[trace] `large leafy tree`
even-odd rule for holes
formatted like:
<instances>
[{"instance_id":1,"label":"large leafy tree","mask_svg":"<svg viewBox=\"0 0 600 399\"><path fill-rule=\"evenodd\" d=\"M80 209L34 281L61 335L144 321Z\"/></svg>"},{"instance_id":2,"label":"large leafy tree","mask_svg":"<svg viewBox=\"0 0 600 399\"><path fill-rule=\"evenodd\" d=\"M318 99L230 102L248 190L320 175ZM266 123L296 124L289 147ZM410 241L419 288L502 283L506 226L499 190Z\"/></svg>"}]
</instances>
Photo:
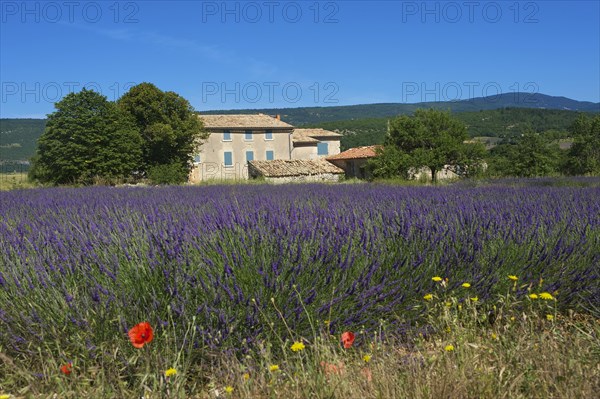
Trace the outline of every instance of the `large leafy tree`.
<instances>
[{"instance_id":1,"label":"large leafy tree","mask_svg":"<svg viewBox=\"0 0 600 399\"><path fill-rule=\"evenodd\" d=\"M416 169L426 166L432 171L432 182L436 183L436 174L445 167L451 167L460 173L472 172L482 161L484 150L483 145L479 143L465 143L467 136L466 126L461 122L451 117L449 113L432 109L418 109L413 116L400 116L390 122L385 147L394 147L397 151L384 151L403 161L405 167L409 165ZM407 155L400 157L399 153Z\"/></svg>"},{"instance_id":2,"label":"large leafy tree","mask_svg":"<svg viewBox=\"0 0 600 399\"><path fill-rule=\"evenodd\" d=\"M571 128L571 132L574 138L574 142L569 152L567 164L567 172L571 174L580 175L591 174L600 175L600 114L591 119L582 114L574 123Z\"/></svg>"},{"instance_id":3,"label":"large leafy tree","mask_svg":"<svg viewBox=\"0 0 600 399\"><path fill-rule=\"evenodd\" d=\"M171 170L175 169L179 171L177 180L181 181L185 180L192 165L194 152L202 139L208 137L200 120L195 114L193 108L187 100L173 92L163 92L151 83L142 83L133 87L118 100L117 104L121 110L131 115L141 133L143 142L142 146L143 156L143 169L151 175L156 172L166 168Z\"/></svg>"},{"instance_id":4,"label":"large leafy tree","mask_svg":"<svg viewBox=\"0 0 600 399\"><path fill-rule=\"evenodd\" d=\"M508 162L508 171L510 175L521 177L539 177L549 175L557 172L560 156L560 150L557 144L551 142L540 134L532 131L528 131L521 136L512 152L509 153Z\"/></svg>"},{"instance_id":5,"label":"large leafy tree","mask_svg":"<svg viewBox=\"0 0 600 399\"><path fill-rule=\"evenodd\" d=\"M548 175L558 173L559 166L562 154L557 143L541 134L529 130L521 135L519 138L512 139L495 147L491 152L490 163L490 174L500 176L533 177L539 177Z\"/></svg>"},{"instance_id":6,"label":"large leafy tree","mask_svg":"<svg viewBox=\"0 0 600 399\"><path fill-rule=\"evenodd\" d=\"M31 177L42 182L56 184L91 184L96 177L108 180L126 178L137 170L141 155L141 138L138 130L133 122L111 102L99 93L84 88L81 92L69 94L55 104L56 111L49 115L45 130L38 142L38 147L31 171Z\"/></svg>"},{"instance_id":7,"label":"large leafy tree","mask_svg":"<svg viewBox=\"0 0 600 399\"><path fill-rule=\"evenodd\" d=\"M375 178L379 178L400 177L404 179L410 179L409 170L411 169L412 163L410 156L396 147L388 145L377 149L377 156L368 161L367 166L370 175Z\"/></svg>"}]
</instances>

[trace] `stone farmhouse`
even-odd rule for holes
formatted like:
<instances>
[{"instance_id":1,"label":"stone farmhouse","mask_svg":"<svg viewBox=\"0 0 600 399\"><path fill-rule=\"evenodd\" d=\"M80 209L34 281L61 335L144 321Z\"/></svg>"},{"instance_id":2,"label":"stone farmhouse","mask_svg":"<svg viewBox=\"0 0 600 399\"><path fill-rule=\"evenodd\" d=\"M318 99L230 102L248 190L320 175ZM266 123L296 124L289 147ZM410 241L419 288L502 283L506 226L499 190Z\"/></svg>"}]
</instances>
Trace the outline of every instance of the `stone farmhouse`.
<instances>
[{"instance_id":1,"label":"stone farmhouse","mask_svg":"<svg viewBox=\"0 0 600 399\"><path fill-rule=\"evenodd\" d=\"M194 156L194 167L190 175L190 182L195 183L207 180L246 179L250 177L248 166L251 161L259 161L302 160L302 174L319 175L323 169L324 158L340 153L340 134L322 129L299 129L281 120L279 115L273 117L264 114L234 115L200 115L206 129L210 134L208 138L199 144L198 151ZM310 171L314 167L314 174Z\"/></svg>"}]
</instances>

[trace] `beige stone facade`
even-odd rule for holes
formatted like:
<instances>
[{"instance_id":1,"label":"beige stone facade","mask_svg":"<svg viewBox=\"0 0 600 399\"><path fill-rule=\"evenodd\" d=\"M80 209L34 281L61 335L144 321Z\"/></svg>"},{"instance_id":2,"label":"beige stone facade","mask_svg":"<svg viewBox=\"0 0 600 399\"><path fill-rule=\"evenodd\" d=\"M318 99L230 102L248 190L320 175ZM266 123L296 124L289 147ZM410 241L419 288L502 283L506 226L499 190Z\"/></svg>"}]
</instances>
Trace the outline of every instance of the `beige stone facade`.
<instances>
[{"instance_id":1,"label":"beige stone facade","mask_svg":"<svg viewBox=\"0 0 600 399\"><path fill-rule=\"evenodd\" d=\"M341 134L321 129L304 129L296 128L293 133L292 138L293 147L292 152L292 159L300 159L307 160L324 158L340 153L340 144Z\"/></svg>"}]
</instances>

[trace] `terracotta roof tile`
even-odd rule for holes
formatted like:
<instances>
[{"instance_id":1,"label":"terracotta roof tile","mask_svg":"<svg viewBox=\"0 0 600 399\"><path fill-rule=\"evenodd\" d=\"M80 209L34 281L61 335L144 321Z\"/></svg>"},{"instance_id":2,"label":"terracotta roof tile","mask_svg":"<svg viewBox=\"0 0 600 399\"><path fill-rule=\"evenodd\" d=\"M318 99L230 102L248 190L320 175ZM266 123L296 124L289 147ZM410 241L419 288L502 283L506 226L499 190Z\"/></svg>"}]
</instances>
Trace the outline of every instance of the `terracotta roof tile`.
<instances>
[{"instance_id":1,"label":"terracotta roof tile","mask_svg":"<svg viewBox=\"0 0 600 399\"><path fill-rule=\"evenodd\" d=\"M242 129L247 128L260 129L293 129L293 126L271 116L263 114L222 114L218 115L199 115L207 129Z\"/></svg>"},{"instance_id":2,"label":"terracotta roof tile","mask_svg":"<svg viewBox=\"0 0 600 399\"><path fill-rule=\"evenodd\" d=\"M318 143L320 140L316 138L332 138L341 137L342 135L334 132L318 128L306 129L297 128L293 130L292 139L293 143Z\"/></svg>"},{"instance_id":3,"label":"terracotta roof tile","mask_svg":"<svg viewBox=\"0 0 600 399\"><path fill-rule=\"evenodd\" d=\"M323 159L317 160L295 160L249 161L250 172L251 171L266 177L281 177L307 175L316 175L328 173L335 174L342 174L345 172L338 167Z\"/></svg>"},{"instance_id":4,"label":"terracotta roof tile","mask_svg":"<svg viewBox=\"0 0 600 399\"><path fill-rule=\"evenodd\" d=\"M328 160L337 160L356 159L371 158L377 156L376 150L382 146L367 146L352 148L340 153L326 158Z\"/></svg>"}]
</instances>

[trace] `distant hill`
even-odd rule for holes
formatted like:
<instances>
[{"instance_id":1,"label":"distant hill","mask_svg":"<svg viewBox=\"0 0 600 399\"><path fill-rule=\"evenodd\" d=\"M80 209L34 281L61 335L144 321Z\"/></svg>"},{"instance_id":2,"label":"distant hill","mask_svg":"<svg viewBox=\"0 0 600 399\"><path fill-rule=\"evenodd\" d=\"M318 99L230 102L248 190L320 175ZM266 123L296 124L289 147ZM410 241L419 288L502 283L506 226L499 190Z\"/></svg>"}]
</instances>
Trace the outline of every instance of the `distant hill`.
<instances>
[{"instance_id":1,"label":"distant hill","mask_svg":"<svg viewBox=\"0 0 600 399\"><path fill-rule=\"evenodd\" d=\"M590 112L600 112L600 103L596 103L574 100L563 97L558 97L535 93L507 93L493 96L475 98L467 100L444 102L426 102L410 104L400 103L389 103L343 106L259 109L225 110L203 111L202 114L237 114L251 113L280 114L283 120L291 124L298 126L318 124L324 122L372 118L381 118L407 114L412 114L417 108L432 108L448 110L454 113L471 112L483 110L490 110L504 108L527 108L564 110Z\"/></svg>"},{"instance_id":2,"label":"distant hill","mask_svg":"<svg viewBox=\"0 0 600 399\"><path fill-rule=\"evenodd\" d=\"M45 129L46 120L42 119L0 119L0 172L25 171L28 169L28 160L34 154L38 139Z\"/></svg>"},{"instance_id":3,"label":"distant hill","mask_svg":"<svg viewBox=\"0 0 600 399\"><path fill-rule=\"evenodd\" d=\"M462 121L466 126L470 137L483 137L500 138L517 136L530 129L534 131L551 133L555 139L568 137L567 131L581 112L560 110L513 108L501 109L472 112L465 112L453 114L453 116ZM387 121L391 118L367 118L361 119L318 123L310 127L318 127L339 132L344 135L341 142L342 149L383 143L387 130Z\"/></svg>"},{"instance_id":4,"label":"distant hill","mask_svg":"<svg viewBox=\"0 0 600 399\"><path fill-rule=\"evenodd\" d=\"M344 148L381 143L385 135L388 119L397 115L412 114L417 108L433 108L449 110L466 124L472 137L479 136L501 137L521 133L525 128L530 127L537 131L557 130L562 131L566 130L577 116L577 112L600 112L600 103L583 102L561 97L555 97L542 94L510 93L501 95L449 102L429 102L410 104L395 103L324 107L282 108L208 111L201 114L218 114L253 113L280 114L283 120L295 126L305 126L320 127L345 133L341 143ZM0 171L15 170L27 170L29 158L34 155L37 141L45 129L45 119L0 119Z\"/></svg>"}]
</instances>

